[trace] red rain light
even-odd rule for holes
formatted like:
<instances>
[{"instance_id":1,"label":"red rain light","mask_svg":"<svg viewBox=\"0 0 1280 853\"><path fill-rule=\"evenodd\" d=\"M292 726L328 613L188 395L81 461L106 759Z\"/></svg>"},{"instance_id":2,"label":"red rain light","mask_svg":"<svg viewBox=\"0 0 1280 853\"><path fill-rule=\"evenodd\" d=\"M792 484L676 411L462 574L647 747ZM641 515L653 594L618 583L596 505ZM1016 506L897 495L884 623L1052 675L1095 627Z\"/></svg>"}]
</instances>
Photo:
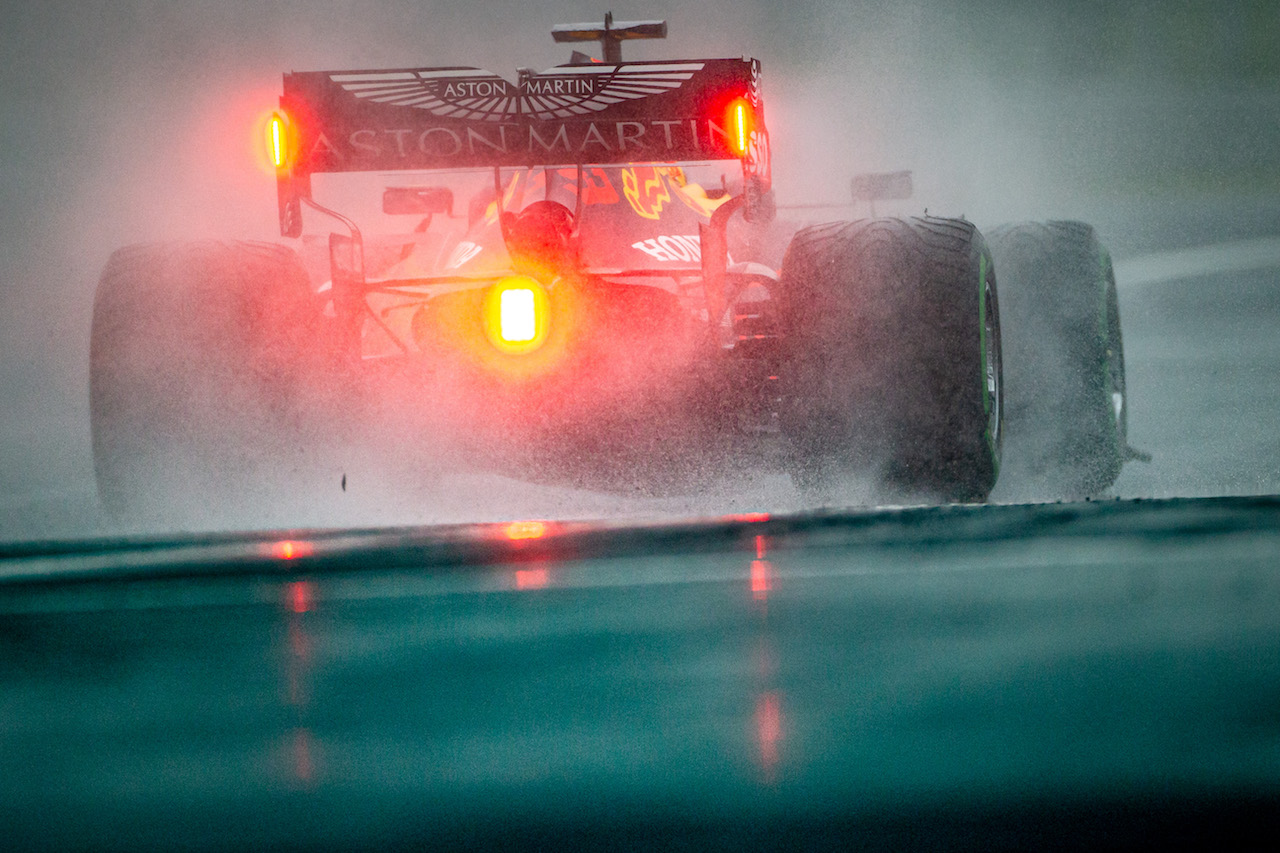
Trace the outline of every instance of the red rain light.
<instances>
[{"instance_id":1,"label":"red rain light","mask_svg":"<svg viewBox=\"0 0 1280 853\"><path fill-rule=\"evenodd\" d=\"M485 301L483 321L486 333L491 343L502 352L517 354L530 352L538 348L545 342L549 328L549 302L546 290L533 279L525 276L511 276L497 283L490 291Z\"/></svg>"},{"instance_id":2,"label":"red rain light","mask_svg":"<svg viewBox=\"0 0 1280 853\"><path fill-rule=\"evenodd\" d=\"M535 308L535 295L533 290L525 288L513 288L502 291L500 297L500 334L503 340L509 343L528 343L536 337L537 322Z\"/></svg>"}]
</instances>

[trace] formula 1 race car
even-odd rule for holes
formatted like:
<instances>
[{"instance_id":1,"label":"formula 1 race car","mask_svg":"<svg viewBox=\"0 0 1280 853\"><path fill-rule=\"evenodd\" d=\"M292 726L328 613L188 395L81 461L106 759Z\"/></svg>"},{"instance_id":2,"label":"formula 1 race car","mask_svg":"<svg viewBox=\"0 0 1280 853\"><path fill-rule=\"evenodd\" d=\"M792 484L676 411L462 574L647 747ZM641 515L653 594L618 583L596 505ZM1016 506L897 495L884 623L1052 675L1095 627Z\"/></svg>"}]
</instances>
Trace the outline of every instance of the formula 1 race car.
<instances>
[{"instance_id":1,"label":"formula 1 race car","mask_svg":"<svg viewBox=\"0 0 1280 853\"><path fill-rule=\"evenodd\" d=\"M1024 468L1043 481L1094 493L1113 482L1125 455L1122 356L1109 263L1089 227L1070 223L1016 226L997 232L996 253L970 221L932 216L866 219L801 227L776 223L759 62L747 58L622 62L621 40L665 35L665 22L614 23L556 27L557 41L601 40L604 63L575 53L574 62L510 80L472 67L290 73L265 135L278 184L280 231L299 246L215 242L136 246L115 252L103 275L95 303L91 359L91 408L96 470L102 502L114 512L167 503L177 494L221 495L244 501L304 482L353 443L380 447L384 464L426 475L461 466L598 489L648 492L697 491L733 465L774 467L817 496L846 477L870 477L888 496L935 501L983 501L997 482L1006 416L1001 350L1019 335L1001 326L994 272L1008 254L1020 316L1043 315L1035 336L1089 343L1023 381L1051 403L1018 404L1018 417L1049 418L1067 448L1037 437ZM304 235L303 209L339 225L338 234Z\"/></svg>"}]
</instances>

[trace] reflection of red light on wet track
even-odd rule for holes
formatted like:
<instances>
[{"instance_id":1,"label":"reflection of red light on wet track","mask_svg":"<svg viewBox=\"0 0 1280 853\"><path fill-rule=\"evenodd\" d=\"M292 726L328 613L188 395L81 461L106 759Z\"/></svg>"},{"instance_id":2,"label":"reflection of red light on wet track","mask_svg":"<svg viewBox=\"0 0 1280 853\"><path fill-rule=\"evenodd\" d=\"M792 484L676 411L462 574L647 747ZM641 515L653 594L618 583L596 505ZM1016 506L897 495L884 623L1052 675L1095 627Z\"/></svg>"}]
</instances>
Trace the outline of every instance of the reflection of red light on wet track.
<instances>
[{"instance_id":1,"label":"reflection of red light on wet track","mask_svg":"<svg viewBox=\"0 0 1280 853\"><path fill-rule=\"evenodd\" d=\"M756 600L762 600L766 599L771 586L771 564L766 560L754 560L751 564L751 589Z\"/></svg>"},{"instance_id":2,"label":"reflection of red light on wet track","mask_svg":"<svg viewBox=\"0 0 1280 853\"><path fill-rule=\"evenodd\" d=\"M548 585L549 579L549 574L547 569L543 568L534 569L516 570L515 575L515 583L517 589L539 589L544 588Z\"/></svg>"},{"instance_id":3,"label":"reflection of red light on wet track","mask_svg":"<svg viewBox=\"0 0 1280 853\"><path fill-rule=\"evenodd\" d=\"M755 540L756 559L752 561L750 571L751 590L755 599L761 601L766 599L771 588L772 564L765 558L767 553L767 544L766 537L762 535L756 535Z\"/></svg>"},{"instance_id":4,"label":"reflection of red light on wet track","mask_svg":"<svg viewBox=\"0 0 1280 853\"><path fill-rule=\"evenodd\" d=\"M291 560L311 556L314 552L314 546L308 541L282 540L274 543L270 547L270 552L273 557L284 560Z\"/></svg>"},{"instance_id":5,"label":"reflection of red light on wet track","mask_svg":"<svg viewBox=\"0 0 1280 853\"><path fill-rule=\"evenodd\" d=\"M545 523L538 521L513 521L506 527L506 538L513 540L520 540L540 538L545 535L547 528Z\"/></svg>"},{"instance_id":6,"label":"reflection of red light on wet track","mask_svg":"<svg viewBox=\"0 0 1280 853\"><path fill-rule=\"evenodd\" d=\"M311 655L312 645L310 638L300 623L301 620L292 619L289 626L289 646L293 661L300 664L308 663Z\"/></svg>"},{"instance_id":7,"label":"reflection of red light on wet track","mask_svg":"<svg viewBox=\"0 0 1280 853\"><path fill-rule=\"evenodd\" d=\"M289 767L295 780L307 786L312 784L316 775L311 732L305 723L306 710L310 704L311 671L314 664L312 636L308 630L309 617L303 616L313 610L315 605L315 584L306 580L296 580L283 583L282 598L285 626L283 653L283 672L287 703L295 719L289 749Z\"/></svg>"},{"instance_id":8,"label":"reflection of red light on wet track","mask_svg":"<svg viewBox=\"0 0 1280 853\"><path fill-rule=\"evenodd\" d=\"M313 605L313 594L312 585L306 581L295 581L287 584L286 589L287 606L293 613L302 613L309 612Z\"/></svg>"},{"instance_id":9,"label":"reflection of red light on wet track","mask_svg":"<svg viewBox=\"0 0 1280 853\"><path fill-rule=\"evenodd\" d=\"M314 596L313 585L307 581L293 581L284 585L284 606L288 615L287 630L287 642L286 675L289 703L297 708L308 704L307 687L307 675L311 661L312 643L301 615L310 612L314 606Z\"/></svg>"},{"instance_id":10,"label":"reflection of red light on wet track","mask_svg":"<svg viewBox=\"0 0 1280 853\"><path fill-rule=\"evenodd\" d=\"M310 731L306 728L299 728L294 731L292 747L294 774L298 781L308 785L314 780L315 768L312 753Z\"/></svg>"},{"instance_id":11,"label":"reflection of red light on wet track","mask_svg":"<svg viewBox=\"0 0 1280 853\"><path fill-rule=\"evenodd\" d=\"M755 711L756 732L760 749L761 764L767 778L771 779L779 761L779 746L782 736L782 718L780 704L780 695L776 692L770 691L761 695L758 699Z\"/></svg>"}]
</instances>

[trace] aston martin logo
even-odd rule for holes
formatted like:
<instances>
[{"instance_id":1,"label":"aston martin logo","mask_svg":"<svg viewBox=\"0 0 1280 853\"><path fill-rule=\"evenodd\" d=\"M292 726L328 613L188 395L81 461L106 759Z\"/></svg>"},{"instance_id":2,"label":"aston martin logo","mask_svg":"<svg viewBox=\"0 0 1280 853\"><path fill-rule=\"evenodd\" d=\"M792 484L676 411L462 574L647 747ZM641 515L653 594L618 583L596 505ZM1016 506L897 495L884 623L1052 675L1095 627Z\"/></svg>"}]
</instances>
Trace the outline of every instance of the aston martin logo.
<instances>
[{"instance_id":1,"label":"aston martin logo","mask_svg":"<svg viewBox=\"0 0 1280 853\"><path fill-rule=\"evenodd\" d=\"M704 67L702 61L658 64L558 67L539 74L523 75L517 85L491 73L474 68L436 69L413 71L340 73L329 78L357 97L384 104L422 109L441 117L472 120L511 121L517 116L545 120L587 116L621 102L641 98L676 89Z\"/></svg>"}]
</instances>

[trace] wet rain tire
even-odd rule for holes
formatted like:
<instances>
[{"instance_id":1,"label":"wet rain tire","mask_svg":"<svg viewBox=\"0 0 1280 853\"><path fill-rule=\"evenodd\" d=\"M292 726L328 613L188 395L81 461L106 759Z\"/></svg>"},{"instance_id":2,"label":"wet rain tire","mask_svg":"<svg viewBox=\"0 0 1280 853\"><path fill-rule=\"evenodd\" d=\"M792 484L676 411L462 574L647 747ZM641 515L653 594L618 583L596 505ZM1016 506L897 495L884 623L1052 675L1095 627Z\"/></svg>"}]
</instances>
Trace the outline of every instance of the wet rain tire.
<instances>
[{"instance_id":1,"label":"wet rain tire","mask_svg":"<svg viewBox=\"0 0 1280 853\"><path fill-rule=\"evenodd\" d=\"M317 343L322 322L312 297L305 272L292 250L271 244L196 242L130 246L114 253L106 265L95 298L90 351L90 408L95 471L101 503L111 516L192 517L219 509L251 506L271 490L271 479L298 462L301 400L304 375L317 365Z\"/></svg>"},{"instance_id":2,"label":"wet rain tire","mask_svg":"<svg viewBox=\"0 0 1280 853\"><path fill-rule=\"evenodd\" d=\"M1022 500L1080 499L1100 494L1114 483L1128 454L1124 363L1117 295L1110 257L1089 224L1071 221L1005 225L992 231L990 241L1001 285L1001 297L1008 330L1005 337L1007 424L1005 463L1009 497Z\"/></svg>"},{"instance_id":3,"label":"wet rain tire","mask_svg":"<svg viewBox=\"0 0 1280 853\"><path fill-rule=\"evenodd\" d=\"M821 497L831 482L868 474L879 483L880 497L956 502L984 501L999 475L1001 443L1000 321L990 254L980 233L968 221L928 217L875 219L815 226L796 233L781 270L785 332L783 429L793 449L792 474L800 487Z\"/></svg>"}]
</instances>

